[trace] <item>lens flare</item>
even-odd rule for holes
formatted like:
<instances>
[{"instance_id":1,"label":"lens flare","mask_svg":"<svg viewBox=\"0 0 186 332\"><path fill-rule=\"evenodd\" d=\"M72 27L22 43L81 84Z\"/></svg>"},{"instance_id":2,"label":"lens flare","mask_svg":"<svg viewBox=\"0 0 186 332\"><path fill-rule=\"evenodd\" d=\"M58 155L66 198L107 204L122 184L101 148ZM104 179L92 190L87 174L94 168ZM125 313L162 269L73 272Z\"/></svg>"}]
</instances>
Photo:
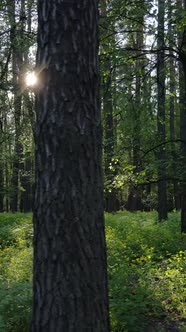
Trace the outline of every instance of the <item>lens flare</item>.
<instances>
[{"instance_id":1,"label":"lens flare","mask_svg":"<svg viewBox=\"0 0 186 332\"><path fill-rule=\"evenodd\" d=\"M33 86L37 84L37 77L35 73L34 72L30 72L26 74L25 78L25 82L28 87L29 87Z\"/></svg>"}]
</instances>

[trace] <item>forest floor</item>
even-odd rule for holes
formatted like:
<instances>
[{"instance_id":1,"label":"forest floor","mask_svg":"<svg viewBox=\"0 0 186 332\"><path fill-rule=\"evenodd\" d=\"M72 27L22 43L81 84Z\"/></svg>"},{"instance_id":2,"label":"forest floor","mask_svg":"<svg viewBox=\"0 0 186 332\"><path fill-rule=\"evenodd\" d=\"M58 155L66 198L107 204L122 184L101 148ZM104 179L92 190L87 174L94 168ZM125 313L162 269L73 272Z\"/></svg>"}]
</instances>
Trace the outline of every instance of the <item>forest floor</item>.
<instances>
[{"instance_id":1,"label":"forest floor","mask_svg":"<svg viewBox=\"0 0 186 332\"><path fill-rule=\"evenodd\" d=\"M158 221L156 212L145 213L139 212L133 214L125 211L114 214L106 215L106 230L108 253L108 257L110 288L110 300L111 318L113 331L141 332L154 332L175 331L186 332L186 236L180 234L180 213L171 213L167 221L160 223Z\"/></svg>"},{"instance_id":2,"label":"forest floor","mask_svg":"<svg viewBox=\"0 0 186 332\"><path fill-rule=\"evenodd\" d=\"M156 212L141 213L143 212L131 213L123 211L112 214L106 214L106 230L108 261L110 312L112 328L112 332L186 332L186 235L180 235L180 214L175 212L170 213L168 220L158 224ZM1 213L0 218L0 332L28 332L31 311L32 293L32 240L33 236L31 214L13 214Z\"/></svg>"}]
</instances>

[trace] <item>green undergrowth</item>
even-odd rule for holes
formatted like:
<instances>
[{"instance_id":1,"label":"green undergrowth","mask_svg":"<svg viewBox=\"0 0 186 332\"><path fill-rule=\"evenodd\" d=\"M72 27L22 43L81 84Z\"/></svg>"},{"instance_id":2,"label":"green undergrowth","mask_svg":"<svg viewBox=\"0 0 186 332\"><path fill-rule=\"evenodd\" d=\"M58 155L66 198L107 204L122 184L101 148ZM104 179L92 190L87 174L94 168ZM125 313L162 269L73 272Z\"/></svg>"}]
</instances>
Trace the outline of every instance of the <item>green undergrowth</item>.
<instances>
[{"instance_id":1,"label":"green undergrowth","mask_svg":"<svg viewBox=\"0 0 186 332\"><path fill-rule=\"evenodd\" d=\"M0 215L0 332L29 332L29 323L31 314L32 296L32 287L31 283L32 267L32 238L33 234L32 227L32 218L31 214L18 214L20 213L13 214L5 213Z\"/></svg>"},{"instance_id":2,"label":"green undergrowth","mask_svg":"<svg viewBox=\"0 0 186 332\"><path fill-rule=\"evenodd\" d=\"M133 214L125 212L119 212L114 215L106 215L108 259L109 273L110 303L112 330L115 332L125 331L126 332L155 331L159 332L168 331L186 331L186 325L184 322L186 319L186 236L180 234L179 213L171 213L168 221L157 223L157 213L142 213L138 212Z\"/></svg>"},{"instance_id":3,"label":"green undergrowth","mask_svg":"<svg viewBox=\"0 0 186 332\"><path fill-rule=\"evenodd\" d=\"M179 213L170 213L168 221L158 223L156 212L144 213L130 213L123 211L115 214L106 214L106 229L108 260L110 311L112 332L154 332L175 331L186 332L186 236L180 234ZM5 214L0 214L0 332L28 332L31 313L32 289L31 277L32 273L32 219L31 214Z\"/></svg>"}]
</instances>

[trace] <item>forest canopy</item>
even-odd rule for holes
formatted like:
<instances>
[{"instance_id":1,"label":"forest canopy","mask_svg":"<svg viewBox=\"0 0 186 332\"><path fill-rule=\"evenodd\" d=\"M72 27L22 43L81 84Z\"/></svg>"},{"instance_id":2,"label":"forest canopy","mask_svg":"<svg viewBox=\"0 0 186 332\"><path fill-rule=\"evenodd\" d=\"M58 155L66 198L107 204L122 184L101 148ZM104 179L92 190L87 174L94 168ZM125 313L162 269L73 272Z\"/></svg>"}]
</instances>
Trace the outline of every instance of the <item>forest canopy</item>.
<instances>
[{"instance_id":1,"label":"forest canopy","mask_svg":"<svg viewBox=\"0 0 186 332\"><path fill-rule=\"evenodd\" d=\"M103 138L104 203L106 211L115 211L121 209L126 209L130 211L142 210L149 211L154 209L158 210L160 220L166 219L168 211L182 209L182 231L186 230L185 212L186 200L185 178L186 174L185 170L186 150L185 140L186 126L185 107L186 103L185 88L186 57L185 44L185 27L186 21L184 0L169 1L153 1L101 0L99 4L100 64L100 78ZM33 82L28 82L29 74L32 79L35 68L36 38L37 32L37 15L36 0L23 0L18 3L6 0L0 2L0 23L1 27L0 40L1 53L0 58L0 75L1 79L0 88L0 143L1 147L0 168L0 211L31 211L34 181L35 100L35 88Z\"/></svg>"}]
</instances>

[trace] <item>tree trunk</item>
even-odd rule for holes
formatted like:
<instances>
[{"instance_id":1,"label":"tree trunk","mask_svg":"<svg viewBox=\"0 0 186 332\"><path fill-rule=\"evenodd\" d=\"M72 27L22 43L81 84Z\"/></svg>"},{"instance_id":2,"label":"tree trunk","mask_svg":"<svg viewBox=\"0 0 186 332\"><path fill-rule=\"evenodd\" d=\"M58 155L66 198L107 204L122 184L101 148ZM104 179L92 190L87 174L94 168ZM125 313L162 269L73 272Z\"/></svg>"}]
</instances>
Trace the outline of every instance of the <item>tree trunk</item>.
<instances>
[{"instance_id":1,"label":"tree trunk","mask_svg":"<svg viewBox=\"0 0 186 332\"><path fill-rule=\"evenodd\" d=\"M179 71L179 78L180 100L180 128L181 150L181 164L182 168L181 173L182 171L181 193L181 231L182 233L186 233L186 171L185 167L186 163L186 54L185 50L186 42L186 29L184 29L180 34L178 37L178 41L180 49L180 55L179 53L180 58ZM177 4L179 9L181 9L185 10L186 8L186 1L177 0Z\"/></svg>"},{"instance_id":2,"label":"tree trunk","mask_svg":"<svg viewBox=\"0 0 186 332\"><path fill-rule=\"evenodd\" d=\"M115 165L113 163L115 143L113 112L112 82L112 66L109 52L110 46L110 39L107 35L109 26L109 19L107 16L107 4L106 0L102 0L100 3L100 12L103 18L102 23L102 33L101 35L103 40L101 43L101 51L103 55L102 84L103 98L102 97L103 107L103 111L104 127L103 125L104 133L104 158L105 180L106 184L105 189L105 210L108 212L112 212L118 210L117 197L117 192L115 188L113 188L113 183L116 173L113 169Z\"/></svg>"},{"instance_id":3,"label":"tree trunk","mask_svg":"<svg viewBox=\"0 0 186 332\"><path fill-rule=\"evenodd\" d=\"M17 25L15 17L16 13L15 2L13 1L8 1L9 16L11 28L10 36L10 40L12 49L12 81L13 85L14 105L15 132L14 154L13 158L12 173L12 193L11 197L10 208L12 212L16 212L18 209L19 184L19 175L20 161L23 149L22 144L20 140L21 132L21 116L22 98L20 86L21 75L22 55L20 48L18 37L22 36L22 29L18 32L16 28ZM23 0L21 3L22 4Z\"/></svg>"},{"instance_id":4,"label":"tree trunk","mask_svg":"<svg viewBox=\"0 0 186 332\"><path fill-rule=\"evenodd\" d=\"M142 101L142 84L143 86L142 77L144 60L141 56L144 44L144 13L142 13L141 18L139 15L138 22L137 31L135 34L135 38L133 47L136 51L135 72L135 96L134 103L132 111L133 111L133 144L132 142L133 148L132 150L133 154L133 160L132 162L135 167L134 172L137 173L141 171L141 160L140 155L141 155L140 151L141 143L141 123ZM142 197L141 186L135 186L130 187L127 202L126 209L132 212L139 210L142 210Z\"/></svg>"},{"instance_id":5,"label":"tree trunk","mask_svg":"<svg viewBox=\"0 0 186 332\"><path fill-rule=\"evenodd\" d=\"M186 163L186 54L184 54L184 56L182 60L184 76L184 91L182 91L182 97L184 97L183 101L180 108L180 128L181 148L181 153L182 171L182 175L181 196L181 232L186 233L186 171L185 167Z\"/></svg>"},{"instance_id":6,"label":"tree trunk","mask_svg":"<svg viewBox=\"0 0 186 332\"><path fill-rule=\"evenodd\" d=\"M158 135L160 142L164 142L166 137L165 130L165 74L164 51L163 49L164 45L164 21L165 7L164 0L158 0L158 30L157 45L158 49L157 64L157 77L158 99L158 106L157 123ZM158 185L158 216L160 221L167 219L168 215L167 214L167 184L165 179L166 177L166 168L165 163L166 157L164 144L159 148L158 155L158 180L159 178Z\"/></svg>"},{"instance_id":7,"label":"tree trunk","mask_svg":"<svg viewBox=\"0 0 186 332\"><path fill-rule=\"evenodd\" d=\"M169 119L170 135L171 146L172 164L172 172L173 176L178 173L177 164L178 156L176 152L175 143L176 136L175 131L175 105L176 83L176 79L175 81L176 74L175 67L176 67L173 50L174 45L173 42L173 36L174 32L172 28L173 10L172 5L172 1L168 0L169 11L168 12L168 27L169 47L170 51L169 52L169 71L170 79L169 88L170 94L169 109L170 115ZM173 181L173 192L174 208L177 210L181 209L180 208L180 201L179 188L178 181L174 180Z\"/></svg>"},{"instance_id":8,"label":"tree trunk","mask_svg":"<svg viewBox=\"0 0 186 332\"><path fill-rule=\"evenodd\" d=\"M182 91L181 92L181 98L182 100L180 110L180 129L181 149L181 154L182 170L182 174L181 195L181 232L186 233L186 171L185 167L186 163L186 91L186 54L182 54L181 59L182 57L182 67L184 75L182 83L180 82L182 86L180 87ZM186 39L185 41L185 46L186 44ZM184 91L182 88L183 86Z\"/></svg>"},{"instance_id":9,"label":"tree trunk","mask_svg":"<svg viewBox=\"0 0 186 332\"><path fill-rule=\"evenodd\" d=\"M58 1L38 0L38 15L39 19L38 38L37 69L39 73L39 85L37 91L36 160L36 182L34 212L34 275L33 279L34 287L33 312L31 332L105 332L109 331L105 242L103 208L103 197L101 162L101 131L98 66L98 5L97 1Z\"/></svg>"},{"instance_id":10,"label":"tree trunk","mask_svg":"<svg viewBox=\"0 0 186 332\"><path fill-rule=\"evenodd\" d=\"M3 158L4 152L3 135L3 117L1 113L0 114L0 144L1 148L0 165L0 212L3 212L4 208L4 176L4 156Z\"/></svg>"},{"instance_id":11,"label":"tree trunk","mask_svg":"<svg viewBox=\"0 0 186 332\"><path fill-rule=\"evenodd\" d=\"M0 212L3 212L4 210L4 183L3 168L3 164L1 160L0 162Z\"/></svg>"},{"instance_id":12,"label":"tree trunk","mask_svg":"<svg viewBox=\"0 0 186 332\"><path fill-rule=\"evenodd\" d=\"M21 174L21 180L22 188L20 202L20 208L21 212L25 212L24 213L32 211L32 181L33 183L32 176L32 157L30 153L29 155L27 155L24 161L23 168Z\"/></svg>"},{"instance_id":13,"label":"tree trunk","mask_svg":"<svg viewBox=\"0 0 186 332\"><path fill-rule=\"evenodd\" d=\"M7 157L5 157L4 162L3 169L4 167L4 187L5 195L4 199L5 209L6 212L9 212L10 194L10 186L11 188L10 179L11 178L10 171L9 158L11 158L11 152L12 148L11 143L9 139L7 139L8 126L7 115L5 115L3 121L3 126L5 134L5 138L3 150L7 152L8 159Z\"/></svg>"}]
</instances>

